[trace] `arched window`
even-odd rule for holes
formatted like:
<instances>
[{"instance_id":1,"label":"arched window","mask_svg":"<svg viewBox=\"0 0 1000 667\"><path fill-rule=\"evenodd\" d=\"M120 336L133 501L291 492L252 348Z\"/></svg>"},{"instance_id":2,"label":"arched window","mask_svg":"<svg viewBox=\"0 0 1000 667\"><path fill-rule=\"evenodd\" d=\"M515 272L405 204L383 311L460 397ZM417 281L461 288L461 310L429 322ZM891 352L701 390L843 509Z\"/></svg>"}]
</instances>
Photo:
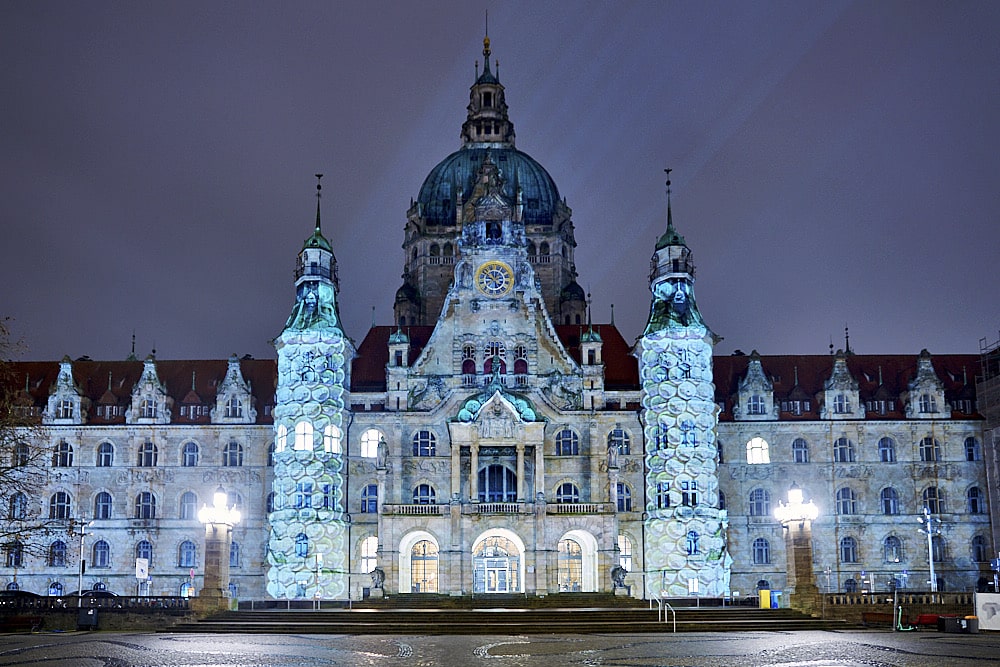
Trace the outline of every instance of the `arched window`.
<instances>
[{"instance_id":1,"label":"arched window","mask_svg":"<svg viewBox=\"0 0 1000 667\"><path fill-rule=\"evenodd\" d=\"M579 436L572 430L567 428L559 431L556 436L556 456L574 456L579 455Z\"/></svg>"},{"instance_id":2,"label":"arched window","mask_svg":"<svg viewBox=\"0 0 1000 667\"><path fill-rule=\"evenodd\" d=\"M726 510L726 497L724 492L719 491L719 500L718 509L722 510Z\"/></svg>"},{"instance_id":3,"label":"arched window","mask_svg":"<svg viewBox=\"0 0 1000 667\"><path fill-rule=\"evenodd\" d=\"M368 536L361 541L360 550L360 571L364 573L369 573L373 571L377 565L377 558L378 540L377 536Z\"/></svg>"},{"instance_id":4,"label":"arched window","mask_svg":"<svg viewBox=\"0 0 1000 667\"><path fill-rule=\"evenodd\" d=\"M273 441L269 443L267 450L267 456L266 467L274 467L274 457L276 445Z\"/></svg>"},{"instance_id":5,"label":"arched window","mask_svg":"<svg viewBox=\"0 0 1000 667\"><path fill-rule=\"evenodd\" d=\"M898 563L902 561L902 547L900 539L893 535L889 535L883 542L883 559L885 563Z\"/></svg>"},{"instance_id":6,"label":"arched window","mask_svg":"<svg viewBox=\"0 0 1000 667\"><path fill-rule=\"evenodd\" d=\"M342 432L340 428L333 424L328 424L324 430L324 452L330 454L338 454L342 453L342 447L341 443L342 437Z\"/></svg>"},{"instance_id":7,"label":"arched window","mask_svg":"<svg viewBox=\"0 0 1000 667\"><path fill-rule=\"evenodd\" d=\"M670 492L670 482L657 482L656 487L656 492L655 496L657 509L667 509L671 507Z\"/></svg>"},{"instance_id":8,"label":"arched window","mask_svg":"<svg viewBox=\"0 0 1000 667\"><path fill-rule=\"evenodd\" d=\"M573 484L569 482L565 482L558 487L556 493L556 503L561 504L565 504L580 503L580 496L579 489Z\"/></svg>"},{"instance_id":9,"label":"arched window","mask_svg":"<svg viewBox=\"0 0 1000 667\"><path fill-rule=\"evenodd\" d=\"M24 547L20 542L15 540L4 545L3 547L5 554L5 566L9 568L19 568L23 567L24 559L23 560ZM13 581L7 584L7 590L19 590L17 583Z\"/></svg>"},{"instance_id":10,"label":"arched window","mask_svg":"<svg viewBox=\"0 0 1000 667\"><path fill-rule=\"evenodd\" d=\"M427 483L416 485L413 492L412 499L413 504L426 505L431 505L436 504L436 494L434 488Z\"/></svg>"},{"instance_id":11,"label":"arched window","mask_svg":"<svg viewBox=\"0 0 1000 667\"><path fill-rule=\"evenodd\" d=\"M528 241L527 252L529 258L534 259L537 254L537 248L534 241Z\"/></svg>"},{"instance_id":12,"label":"arched window","mask_svg":"<svg viewBox=\"0 0 1000 667\"><path fill-rule=\"evenodd\" d=\"M156 507L155 498L151 492L142 492L136 495L134 517L136 519L154 519L156 515Z\"/></svg>"},{"instance_id":13,"label":"arched window","mask_svg":"<svg viewBox=\"0 0 1000 667\"><path fill-rule=\"evenodd\" d=\"M925 489L922 494L923 504L926 509L932 514L944 513L943 505L944 499L942 490L932 486Z\"/></svg>"},{"instance_id":14,"label":"arched window","mask_svg":"<svg viewBox=\"0 0 1000 667\"><path fill-rule=\"evenodd\" d=\"M295 539L295 555L298 557L304 558L308 556L309 548L309 541L307 535L304 533L298 533Z\"/></svg>"},{"instance_id":15,"label":"arched window","mask_svg":"<svg viewBox=\"0 0 1000 667\"><path fill-rule=\"evenodd\" d=\"M898 494L894 488L890 487L886 487L881 490L880 499L882 513L886 515L895 515L899 513Z\"/></svg>"},{"instance_id":16,"label":"arched window","mask_svg":"<svg viewBox=\"0 0 1000 667\"><path fill-rule=\"evenodd\" d=\"M413 456L418 456L429 457L436 456L436 437L433 432L426 430L421 430L414 434L412 441L412 452Z\"/></svg>"},{"instance_id":17,"label":"arched window","mask_svg":"<svg viewBox=\"0 0 1000 667\"><path fill-rule=\"evenodd\" d=\"M474 346L470 344L465 344L462 349L462 374L466 376L472 376L476 374L476 350Z\"/></svg>"},{"instance_id":18,"label":"arched window","mask_svg":"<svg viewBox=\"0 0 1000 667\"><path fill-rule=\"evenodd\" d=\"M758 437L754 437L746 443L747 464L766 464L770 462L769 457L769 444L762 438Z\"/></svg>"},{"instance_id":19,"label":"arched window","mask_svg":"<svg viewBox=\"0 0 1000 667\"><path fill-rule=\"evenodd\" d=\"M858 549L856 539L852 537L845 537L840 540L840 560L844 563L854 563L858 562Z\"/></svg>"},{"instance_id":20,"label":"arched window","mask_svg":"<svg viewBox=\"0 0 1000 667\"><path fill-rule=\"evenodd\" d=\"M851 515L856 514L856 497L853 490L848 487L841 487L836 493L837 513L843 515Z\"/></svg>"},{"instance_id":21,"label":"arched window","mask_svg":"<svg viewBox=\"0 0 1000 667\"><path fill-rule=\"evenodd\" d=\"M241 467L243 464L243 447L238 443L234 441L230 441L224 448L222 458L222 465L225 467Z\"/></svg>"},{"instance_id":22,"label":"arched window","mask_svg":"<svg viewBox=\"0 0 1000 667\"><path fill-rule=\"evenodd\" d=\"M413 545L410 555L411 563L411 584L413 592L434 593L438 591L437 581L438 577L438 546L429 540L422 540Z\"/></svg>"},{"instance_id":23,"label":"arched window","mask_svg":"<svg viewBox=\"0 0 1000 667\"><path fill-rule=\"evenodd\" d=\"M450 242L446 242L443 246L442 251L442 256L447 257L452 257L454 254L454 250L453 246Z\"/></svg>"},{"instance_id":24,"label":"arched window","mask_svg":"<svg viewBox=\"0 0 1000 667\"><path fill-rule=\"evenodd\" d=\"M231 490L227 492L227 506L239 510L243 510L243 500L241 495L236 491Z\"/></svg>"},{"instance_id":25,"label":"arched window","mask_svg":"<svg viewBox=\"0 0 1000 667\"><path fill-rule=\"evenodd\" d=\"M365 458L377 458L378 445L379 441L383 439L383 434L378 430L373 428L363 431L361 438L361 456Z\"/></svg>"},{"instance_id":26,"label":"arched window","mask_svg":"<svg viewBox=\"0 0 1000 667\"><path fill-rule=\"evenodd\" d=\"M52 467L71 467L73 464L73 449L71 445L64 441L60 441L53 452Z\"/></svg>"},{"instance_id":27,"label":"arched window","mask_svg":"<svg viewBox=\"0 0 1000 667\"><path fill-rule=\"evenodd\" d=\"M852 578L848 578L848 579L844 581L844 589L846 593L856 593L858 589L858 585L856 580Z\"/></svg>"},{"instance_id":28,"label":"arched window","mask_svg":"<svg viewBox=\"0 0 1000 667\"><path fill-rule=\"evenodd\" d=\"M934 562L943 562L945 559L946 551L944 539L941 535L934 535L932 538L932 555Z\"/></svg>"},{"instance_id":29,"label":"arched window","mask_svg":"<svg viewBox=\"0 0 1000 667\"><path fill-rule=\"evenodd\" d=\"M966 461L980 461L982 458L982 454L980 444L976 438L972 437L965 438L964 445L965 457Z\"/></svg>"},{"instance_id":30,"label":"arched window","mask_svg":"<svg viewBox=\"0 0 1000 667\"><path fill-rule=\"evenodd\" d=\"M92 554L92 567L97 568L111 568L110 546L105 540L99 540L93 545Z\"/></svg>"},{"instance_id":31,"label":"arched window","mask_svg":"<svg viewBox=\"0 0 1000 667\"><path fill-rule=\"evenodd\" d=\"M151 543L146 540L141 540L136 544L135 551L135 557L147 559L151 564L153 552Z\"/></svg>"},{"instance_id":32,"label":"arched window","mask_svg":"<svg viewBox=\"0 0 1000 667\"><path fill-rule=\"evenodd\" d=\"M243 406L241 400L237 397L234 396L229 398L226 404L225 415L226 418L243 418Z\"/></svg>"},{"instance_id":33,"label":"arched window","mask_svg":"<svg viewBox=\"0 0 1000 667\"><path fill-rule=\"evenodd\" d=\"M27 465L30 459L31 454L29 446L25 443L19 442L15 447L12 459L12 467L22 467Z\"/></svg>"},{"instance_id":34,"label":"arched window","mask_svg":"<svg viewBox=\"0 0 1000 667\"><path fill-rule=\"evenodd\" d=\"M630 435L620 427L616 427L610 431L607 442L609 447L617 446L621 455L630 455Z\"/></svg>"},{"instance_id":35,"label":"arched window","mask_svg":"<svg viewBox=\"0 0 1000 667\"><path fill-rule=\"evenodd\" d=\"M985 497L981 490L978 486L973 486L967 490L967 509L970 514L980 514L986 511Z\"/></svg>"},{"instance_id":36,"label":"arched window","mask_svg":"<svg viewBox=\"0 0 1000 667\"><path fill-rule=\"evenodd\" d=\"M633 551L632 543L626 535L619 534L617 542L619 551L619 565L627 571L632 571Z\"/></svg>"},{"instance_id":37,"label":"arched window","mask_svg":"<svg viewBox=\"0 0 1000 667\"><path fill-rule=\"evenodd\" d=\"M939 442L935 439L930 437L926 437L921 440L919 448L921 460L923 462L935 462L941 460L941 455Z\"/></svg>"},{"instance_id":38,"label":"arched window","mask_svg":"<svg viewBox=\"0 0 1000 667\"><path fill-rule=\"evenodd\" d=\"M53 567L65 567L66 563L67 549L66 543L60 540L52 542L49 548L47 562L48 566Z\"/></svg>"},{"instance_id":39,"label":"arched window","mask_svg":"<svg viewBox=\"0 0 1000 667\"><path fill-rule=\"evenodd\" d=\"M770 546L768 540L761 537L754 540L752 544L752 553L753 563L759 565L770 563Z\"/></svg>"},{"instance_id":40,"label":"arched window","mask_svg":"<svg viewBox=\"0 0 1000 667\"><path fill-rule=\"evenodd\" d=\"M54 493L50 498L49 509L49 519L68 519L72 516L71 505L71 501L68 493L61 491Z\"/></svg>"},{"instance_id":41,"label":"arched window","mask_svg":"<svg viewBox=\"0 0 1000 667\"><path fill-rule=\"evenodd\" d=\"M8 516L10 520L19 521L25 519L27 515L28 503L28 499L27 495L21 492L16 492L11 497L9 503L9 511Z\"/></svg>"},{"instance_id":42,"label":"arched window","mask_svg":"<svg viewBox=\"0 0 1000 667\"><path fill-rule=\"evenodd\" d=\"M514 349L514 355L515 359L514 366L514 371L515 375L526 375L528 372L527 347L522 344L517 344Z\"/></svg>"},{"instance_id":43,"label":"arched window","mask_svg":"<svg viewBox=\"0 0 1000 667\"><path fill-rule=\"evenodd\" d=\"M280 424L277 428L275 439L275 452L278 453L283 452L287 448L288 430L284 424Z\"/></svg>"},{"instance_id":44,"label":"arched window","mask_svg":"<svg viewBox=\"0 0 1000 667\"><path fill-rule=\"evenodd\" d=\"M61 597L64 593L64 589L63 584L57 581L49 583L48 592L49 597Z\"/></svg>"},{"instance_id":45,"label":"arched window","mask_svg":"<svg viewBox=\"0 0 1000 667\"><path fill-rule=\"evenodd\" d=\"M632 492L630 487L626 483L620 482L616 486L617 494L617 507L619 512L630 512L633 510L632 499Z\"/></svg>"},{"instance_id":46,"label":"arched window","mask_svg":"<svg viewBox=\"0 0 1000 667\"><path fill-rule=\"evenodd\" d=\"M985 537L981 535L976 535L972 538L971 545L971 557L973 562L986 562L990 560L991 553L988 547L987 541Z\"/></svg>"},{"instance_id":47,"label":"arched window","mask_svg":"<svg viewBox=\"0 0 1000 667\"><path fill-rule=\"evenodd\" d=\"M763 590L767 590L771 589L771 585L769 580L760 579L756 584L754 588L758 591Z\"/></svg>"},{"instance_id":48,"label":"arched window","mask_svg":"<svg viewBox=\"0 0 1000 667\"><path fill-rule=\"evenodd\" d=\"M148 441L141 444L138 449L137 456L137 466L142 467L155 467L157 464L158 453L156 445Z\"/></svg>"},{"instance_id":49,"label":"arched window","mask_svg":"<svg viewBox=\"0 0 1000 667\"><path fill-rule=\"evenodd\" d=\"M229 564L230 568L238 568L240 565L240 546L238 542L232 541L230 545Z\"/></svg>"},{"instance_id":50,"label":"arched window","mask_svg":"<svg viewBox=\"0 0 1000 667\"><path fill-rule=\"evenodd\" d=\"M197 497L195 493L190 491L186 491L181 495L180 502L180 519L189 520L197 518Z\"/></svg>"},{"instance_id":51,"label":"arched window","mask_svg":"<svg viewBox=\"0 0 1000 667\"><path fill-rule=\"evenodd\" d=\"M196 567L196 547L194 543L190 541L184 541L179 545L178 554L178 567L191 568Z\"/></svg>"},{"instance_id":52,"label":"arched window","mask_svg":"<svg viewBox=\"0 0 1000 667\"><path fill-rule=\"evenodd\" d=\"M195 467L198 465L199 451L198 445L193 442L186 442L183 448L182 455L182 466L187 467Z\"/></svg>"},{"instance_id":53,"label":"arched window","mask_svg":"<svg viewBox=\"0 0 1000 667\"><path fill-rule=\"evenodd\" d=\"M440 247L437 243L432 243L430 247L429 254L432 257L439 257L441 252Z\"/></svg>"},{"instance_id":54,"label":"arched window","mask_svg":"<svg viewBox=\"0 0 1000 667\"><path fill-rule=\"evenodd\" d=\"M583 551L581 545L574 539L562 539L557 546L557 560L559 588L560 592L578 592L582 590L583 561Z\"/></svg>"},{"instance_id":55,"label":"arched window","mask_svg":"<svg viewBox=\"0 0 1000 667\"><path fill-rule=\"evenodd\" d=\"M378 488L376 484L368 484L363 489L361 495L361 513L371 513L373 514L378 512Z\"/></svg>"},{"instance_id":56,"label":"arched window","mask_svg":"<svg viewBox=\"0 0 1000 667\"><path fill-rule=\"evenodd\" d=\"M879 457L881 462L893 463L896 462L896 446L894 440L889 437L883 437L878 442L878 447Z\"/></svg>"},{"instance_id":57,"label":"arched window","mask_svg":"<svg viewBox=\"0 0 1000 667\"><path fill-rule=\"evenodd\" d=\"M112 518L113 500L111 494L107 492L100 492L95 496L94 505L94 519L108 519Z\"/></svg>"},{"instance_id":58,"label":"arched window","mask_svg":"<svg viewBox=\"0 0 1000 667\"><path fill-rule=\"evenodd\" d=\"M480 502L517 502L517 481L515 472L505 466L498 464L491 464L481 468L478 474L479 498Z\"/></svg>"},{"instance_id":59,"label":"arched window","mask_svg":"<svg viewBox=\"0 0 1000 667\"><path fill-rule=\"evenodd\" d=\"M112 444L108 442L104 442L99 445L97 452L97 467L111 467L113 464L114 452L114 448Z\"/></svg>"},{"instance_id":60,"label":"arched window","mask_svg":"<svg viewBox=\"0 0 1000 667\"><path fill-rule=\"evenodd\" d=\"M771 515L770 504L770 495L768 491L762 488L758 488L751 491L749 498L749 512L750 516L767 517Z\"/></svg>"},{"instance_id":61,"label":"arched window","mask_svg":"<svg viewBox=\"0 0 1000 667\"><path fill-rule=\"evenodd\" d=\"M854 444L851 440L845 437L841 437L836 440L834 444L834 461L840 463L852 463L856 461L856 454Z\"/></svg>"},{"instance_id":62,"label":"arched window","mask_svg":"<svg viewBox=\"0 0 1000 667\"><path fill-rule=\"evenodd\" d=\"M294 450L307 451L314 449L313 432L313 428L311 423L307 421L300 421L295 425Z\"/></svg>"},{"instance_id":63,"label":"arched window","mask_svg":"<svg viewBox=\"0 0 1000 667\"><path fill-rule=\"evenodd\" d=\"M809 463L809 453L807 441L801 438L796 438L792 444L793 461L796 463Z\"/></svg>"}]
</instances>

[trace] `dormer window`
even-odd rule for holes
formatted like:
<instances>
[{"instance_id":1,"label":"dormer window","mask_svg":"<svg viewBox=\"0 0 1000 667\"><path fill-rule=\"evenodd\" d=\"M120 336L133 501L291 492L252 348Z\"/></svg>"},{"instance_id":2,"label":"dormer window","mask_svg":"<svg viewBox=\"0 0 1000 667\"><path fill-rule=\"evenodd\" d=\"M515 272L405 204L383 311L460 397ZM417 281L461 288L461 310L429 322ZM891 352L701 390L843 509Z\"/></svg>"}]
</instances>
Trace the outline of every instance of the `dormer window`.
<instances>
[{"instance_id":1,"label":"dormer window","mask_svg":"<svg viewBox=\"0 0 1000 667\"><path fill-rule=\"evenodd\" d=\"M761 415L765 414L765 403L763 398L761 395L755 394L749 397L747 407L747 413L750 415Z\"/></svg>"},{"instance_id":2,"label":"dormer window","mask_svg":"<svg viewBox=\"0 0 1000 667\"><path fill-rule=\"evenodd\" d=\"M834 399L834 414L846 414L851 412L850 402L846 394L837 394Z\"/></svg>"},{"instance_id":3,"label":"dormer window","mask_svg":"<svg viewBox=\"0 0 1000 667\"><path fill-rule=\"evenodd\" d=\"M74 411L73 401L66 399L64 399L59 402L56 413L56 419L72 419Z\"/></svg>"},{"instance_id":4,"label":"dormer window","mask_svg":"<svg viewBox=\"0 0 1000 667\"><path fill-rule=\"evenodd\" d=\"M231 397L228 401L226 407L225 416L228 418L243 418L243 406L241 401L236 397Z\"/></svg>"},{"instance_id":5,"label":"dormer window","mask_svg":"<svg viewBox=\"0 0 1000 667\"><path fill-rule=\"evenodd\" d=\"M143 399L140 404L140 418L157 418L157 404L154 400L148 399Z\"/></svg>"},{"instance_id":6,"label":"dormer window","mask_svg":"<svg viewBox=\"0 0 1000 667\"><path fill-rule=\"evenodd\" d=\"M937 412L936 404L936 400L934 396L930 394L921 394L919 398L919 413L932 413Z\"/></svg>"},{"instance_id":7,"label":"dormer window","mask_svg":"<svg viewBox=\"0 0 1000 667\"><path fill-rule=\"evenodd\" d=\"M492 92L484 91L482 98L482 106L485 108L489 108L493 106L493 96Z\"/></svg>"}]
</instances>

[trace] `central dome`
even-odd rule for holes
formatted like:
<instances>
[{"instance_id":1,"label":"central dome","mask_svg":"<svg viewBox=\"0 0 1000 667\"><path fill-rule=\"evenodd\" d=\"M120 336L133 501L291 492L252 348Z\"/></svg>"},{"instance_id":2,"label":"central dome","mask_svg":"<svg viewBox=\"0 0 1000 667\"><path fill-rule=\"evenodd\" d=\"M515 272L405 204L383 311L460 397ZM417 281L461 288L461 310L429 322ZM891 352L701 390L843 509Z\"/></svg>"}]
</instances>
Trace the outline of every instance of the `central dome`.
<instances>
[{"instance_id":1,"label":"central dome","mask_svg":"<svg viewBox=\"0 0 1000 667\"><path fill-rule=\"evenodd\" d=\"M512 147L498 147L466 146L448 156L432 169L420 189L418 197L422 215L428 225L455 225L455 214L458 196L465 198L472 192L476 175L488 152L499 169L504 182L503 193L513 204L516 197L516 191L519 186L522 192L523 218L526 225L551 225L557 204L560 199L557 187L548 172L536 161L528 155Z\"/></svg>"}]
</instances>

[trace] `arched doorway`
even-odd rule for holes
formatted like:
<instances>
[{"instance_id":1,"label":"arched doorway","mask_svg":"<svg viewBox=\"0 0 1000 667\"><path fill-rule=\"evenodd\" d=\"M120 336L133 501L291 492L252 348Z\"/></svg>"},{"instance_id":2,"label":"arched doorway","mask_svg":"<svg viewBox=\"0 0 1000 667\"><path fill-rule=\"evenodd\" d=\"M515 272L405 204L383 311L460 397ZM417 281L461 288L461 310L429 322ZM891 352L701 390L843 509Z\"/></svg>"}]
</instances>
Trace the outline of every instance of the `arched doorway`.
<instances>
[{"instance_id":1,"label":"arched doorway","mask_svg":"<svg viewBox=\"0 0 1000 667\"><path fill-rule=\"evenodd\" d=\"M504 529L496 529L487 532L480 536L473 547L473 593L495 594L523 592L524 560L524 545L518 536L511 531Z\"/></svg>"},{"instance_id":2,"label":"arched doorway","mask_svg":"<svg viewBox=\"0 0 1000 667\"><path fill-rule=\"evenodd\" d=\"M399 557L399 593L439 593L438 565L439 559L439 549L437 540L431 534L424 531L414 531L404 537L400 544Z\"/></svg>"},{"instance_id":3,"label":"arched doorway","mask_svg":"<svg viewBox=\"0 0 1000 667\"><path fill-rule=\"evenodd\" d=\"M557 548L557 581L560 592L596 592L598 579L597 574L597 541L590 533L580 530L574 530L566 533L559 542Z\"/></svg>"}]
</instances>

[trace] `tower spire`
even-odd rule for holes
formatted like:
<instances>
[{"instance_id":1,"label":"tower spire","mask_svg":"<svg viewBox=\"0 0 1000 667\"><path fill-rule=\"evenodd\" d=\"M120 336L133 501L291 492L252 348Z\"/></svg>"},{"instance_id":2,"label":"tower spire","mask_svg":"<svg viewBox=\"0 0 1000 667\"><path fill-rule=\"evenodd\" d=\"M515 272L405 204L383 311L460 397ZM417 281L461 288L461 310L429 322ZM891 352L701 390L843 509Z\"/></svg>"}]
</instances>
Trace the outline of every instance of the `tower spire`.
<instances>
[{"instance_id":1,"label":"tower spire","mask_svg":"<svg viewBox=\"0 0 1000 667\"><path fill-rule=\"evenodd\" d=\"M320 212L321 190L322 186L320 181L324 174L319 173L315 175L317 179L316 192L317 203L316 210L316 225L315 232L321 232L321 217Z\"/></svg>"},{"instance_id":2,"label":"tower spire","mask_svg":"<svg viewBox=\"0 0 1000 667\"><path fill-rule=\"evenodd\" d=\"M666 168L664 170L667 176L665 184L667 201L667 232L670 233L673 229L671 203L671 186L670 173L672 172L672 168Z\"/></svg>"}]
</instances>

